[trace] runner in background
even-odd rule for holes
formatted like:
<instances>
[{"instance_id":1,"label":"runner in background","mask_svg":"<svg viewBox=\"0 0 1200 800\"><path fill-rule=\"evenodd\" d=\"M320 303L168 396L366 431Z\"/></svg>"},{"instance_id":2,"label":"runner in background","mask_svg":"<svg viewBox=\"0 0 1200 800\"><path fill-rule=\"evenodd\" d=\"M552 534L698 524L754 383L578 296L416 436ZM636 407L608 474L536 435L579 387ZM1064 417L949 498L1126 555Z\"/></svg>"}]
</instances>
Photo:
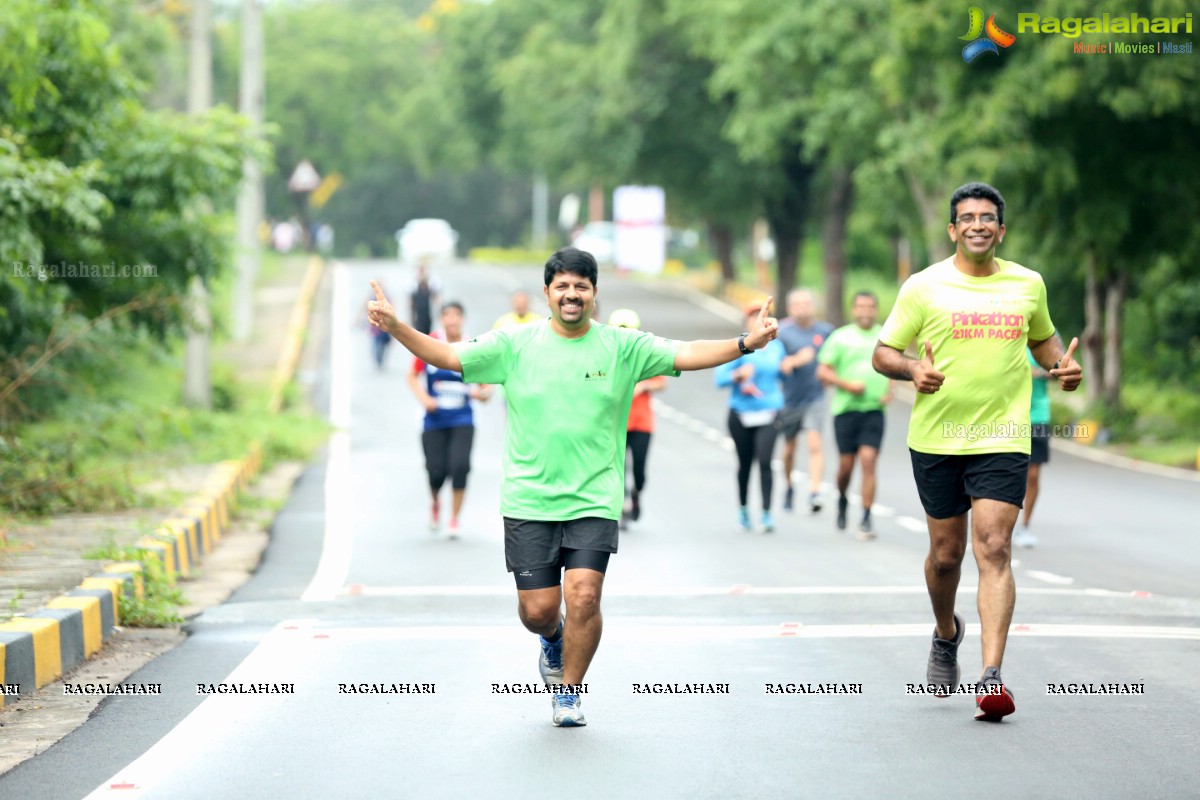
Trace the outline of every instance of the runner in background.
<instances>
[{"instance_id":1,"label":"runner in background","mask_svg":"<svg viewBox=\"0 0 1200 800\"><path fill-rule=\"evenodd\" d=\"M783 471L786 487L783 506L785 511L793 511L794 497L792 478L798 436L803 429L809 454L808 465L809 491L808 503L811 513L821 511L820 487L824 468L823 433L827 409L824 385L817 379L817 357L822 345L834 328L829 322L815 320L812 293L806 289L795 288L787 296L788 317L782 321L778 340L784 345L787 355L781 366L786 403L779 417L778 427L783 439Z\"/></svg>"},{"instance_id":2,"label":"runner in background","mask_svg":"<svg viewBox=\"0 0 1200 800\"><path fill-rule=\"evenodd\" d=\"M1030 417L1031 431L1031 448L1024 503L1022 525L1013 534L1013 544L1018 547L1029 548L1036 546L1038 540L1036 535L1030 531L1030 522L1039 491L1040 472L1042 465L1048 463L1050 455L1050 431L1051 413L1048 389L1049 373L1038 364L1027 348L1027 356L1031 371L1032 391Z\"/></svg>"},{"instance_id":3,"label":"runner in background","mask_svg":"<svg viewBox=\"0 0 1200 800\"><path fill-rule=\"evenodd\" d=\"M728 426L735 448L738 464L737 478L739 502L738 525L741 530L748 531L752 528L748 508L749 482L753 466L757 463L760 477L762 513L761 526L763 533L773 532L774 524L771 509L773 479L771 463L777 434L776 425L777 415L785 403L780 376L780 366L786 354L783 346L776 338L764 346L731 362L720 365L714 373L717 387L730 387ZM747 328L760 313L762 302L756 300L745 307Z\"/></svg>"},{"instance_id":4,"label":"runner in background","mask_svg":"<svg viewBox=\"0 0 1200 800\"><path fill-rule=\"evenodd\" d=\"M440 492L448 477L451 482L451 511L447 532L450 539L456 539L460 531L460 513L464 502L474 433L472 400L486 401L491 395L490 387L464 383L461 373L428 365L419 358L414 358L408 378L410 389L426 410L423 426L422 442L431 497L430 528L436 532L440 521ZM430 335L452 344L462 341L463 307L459 302L445 303L441 311L442 329Z\"/></svg>"},{"instance_id":5,"label":"runner in background","mask_svg":"<svg viewBox=\"0 0 1200 800\"><path fill-rule=\"evenodd\" d=\"M432 318L433 310L438 304L441 290L440 283L430 275L426 260L422 259L417 268L416 277L409 289L410 307L410 319L412 327L424 334L429 334L432 328Z\"/></svg>"},{"instance_id":6,"label":"runner in background","mask_svg":"<svg viewBox=\"0 0 1200 800\"><path fill-rule=\"evenodd\" d=\"M839 530L845 529L848 505L847 493L856 459L860 465L863 513L857 538L866 541L876 538L871 515L877 480L876 468L885 426L884 406L891 401L891 380L873 370L872 359L881 328L877 323L878 305L874 293L862 291L854 294L852 314L855 322L833 331L821 351L818 376L824 382L836 388L832 405L835 436L839 453L839 462L836 481L838 492L836 524Z\"/></svg>"},{"instance_id":7,"label":"runner in background","mask_svg":"<svg viewBox=\"0 0 1200 800\"><path fill-rule=\"evenodd\" d=\"M545 315L540 315L530 310L530 298L528 293L523 290L515 290L510 297L511 309L497 319L493 325L493 330L507 329L526 324L545 318Z\"/></svg>"},{"instance_id":8,"label":"runner in background","mask_svg":"<svg viewBox=\"0 0 1200 800\"><path fill-rule=\"evenodd\" d=\"M639 382L635 386L628 420L626 441L631 463L633 485L627 492L627 501L622 513L621 528L628 529L630 523L640 520L641 507L640 498L645 486L647 458L655 421L652 405L651 395L666 388L667 376L655 376ZM617 309L611 313L608 325L640 330L640 319L637 313L630 309Z\"/></svg>"}]
</instances>

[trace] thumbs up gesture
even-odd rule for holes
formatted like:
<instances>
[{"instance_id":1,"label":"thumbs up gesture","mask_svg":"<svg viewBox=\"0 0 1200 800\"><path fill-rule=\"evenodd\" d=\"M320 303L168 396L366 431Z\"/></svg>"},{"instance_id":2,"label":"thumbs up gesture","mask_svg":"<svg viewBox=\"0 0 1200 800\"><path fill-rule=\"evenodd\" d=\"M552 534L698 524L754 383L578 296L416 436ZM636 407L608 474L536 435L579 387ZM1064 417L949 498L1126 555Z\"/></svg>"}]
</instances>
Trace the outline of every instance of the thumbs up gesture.
<instances>
[{"instance_id":1,"label":"thumbs up gesture","mask_svg":"<svg viewBox=\"0 0 1200 800\"><path fill-rule=\"evenodd\" d=\"M920 360L912 363L910 369L911 377L918 393L934 394L939 390L945 378L944 374L938 371L934 364L932 346L927 339L924 344L924 354Z\"/></svg>"},{"instance_id":2,"label":"thumbs up gesture","mask_svg":"<svg viewBox=\"0 0 1200 800\"><path fill-rule=\"evenodd\" d=\"M1071 341L1066 352L1053 368L1048 371L1049 375L1059 380L1060 388L1066 391L1073 391L1080 385L1082 377L1082 370L1080 364L1073 360L1073 355L1078 343L1078 338L1074 337Z\"/></svg>"}]
</instances>

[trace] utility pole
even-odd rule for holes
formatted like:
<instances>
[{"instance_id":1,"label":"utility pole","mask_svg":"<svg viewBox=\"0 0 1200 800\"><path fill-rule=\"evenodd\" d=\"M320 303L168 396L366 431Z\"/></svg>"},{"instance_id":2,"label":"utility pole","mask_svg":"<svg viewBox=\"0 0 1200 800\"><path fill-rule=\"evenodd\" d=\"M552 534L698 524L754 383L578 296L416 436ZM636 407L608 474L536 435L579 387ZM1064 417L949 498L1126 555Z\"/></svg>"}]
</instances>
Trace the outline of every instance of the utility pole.
<instances>
[{"instance_id":1,"label":"utility pole","mask_svg":"<svg viewBox=\"0 0 1200 800\"><path fill-rule=\"evenodd\" d=\"M546 177L541 174L536 174L533 181L531 243L533 249L540 250L546 247L548 228L547 219L548 215L549 189Z\"/></svg>"},{"instance_id":2,"label":"utility pole","mask_svg":"<svg viewBox=\"0 0 1200 800\"><path fill-rule=\"evenodd\" d=\"M194 275L189 284L188 295L189 314L188 329L185 349L184 400L188 405L204 408L211 408L211 384L209 351L211 328L207 292L200 278ZM211 105L212 89L212 70L210 0L193 0L190 31L188 87L188 114L193 115L203 114Z\"/></svg>"},{"instance_id":3,"label":"utility pole","mask_svg":"<svg viewBox=\"0 0 1200 800\"><path fill-rule=\"evenodd\" d=\"M253 327L253 296L255 281L260 263L261 244L258 238L258 230L264 215L264 192L261 166L253 158L246 158L243 165L243 179L238 196L236 211L237 224L236 257L237 275L233 300L233 338L242 342L250 337ZM239 94L239 112L250 121L250 133L256 137L261 129L264 104L264 44L262 26L262 10L259 0L242 0L241 64Z\"/></svg>"}]
</instances>

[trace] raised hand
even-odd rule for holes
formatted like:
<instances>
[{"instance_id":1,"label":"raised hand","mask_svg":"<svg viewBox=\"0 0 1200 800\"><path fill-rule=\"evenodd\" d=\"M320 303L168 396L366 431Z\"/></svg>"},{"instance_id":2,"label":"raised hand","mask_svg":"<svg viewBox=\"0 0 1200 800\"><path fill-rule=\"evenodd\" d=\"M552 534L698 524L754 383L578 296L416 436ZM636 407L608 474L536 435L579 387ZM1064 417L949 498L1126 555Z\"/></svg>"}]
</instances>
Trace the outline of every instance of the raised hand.
<instances>
[{"instance_id":1,"label":"raised hand","mask_svg":"<svg viewBox=\"0 0 1200 800\"><path fill-rule=\"evenodd\" d=\"M1073 391L1080 385L1082 378L1082 366L1073 360L1073 355L1078 343L1078 337L1073 337L1066 352L1054 368L1048 371L1049 375L1058 379L1061 388L1065 391Z\"/></svg>"},{"instance_id":2,"label":"raised hand","mask_svg":"<svg viewBox=\"0 0 1200 800\"><path fill-rule=\"evenodd\" d=\"M368 320L372 325L385 331L392 332L394 323L399 322L394 307L387 299L377 281L371 280L370 284L375 293L376 299L368 302L367 307Z\"/></svg>"},{"instance_id":3,"label":"raised hand","mask_svg":"<svg viewBox=\"0 0 1200 800\"><path fill-rule=\"evenodd\" d=\"M746 337L746 346L755 350L765 347L767 343L776 338L778 334L778 320L768 315L769 310L773 302L773 297L768 297L761 307L757 316L751 324Z\"/></svg>"},{"instance_id":4,"label":"raised hand","mask_svg":"<svg viewBox=\"0 0 1200 800\"><path fill-rule=\"evenodd\" d=\"M938 371L934 365L932 345L927 339L924 344L925 348L921 359L911 364L910 371L913 382L918 392L929 394L936 393L940 388L945 378L944 374Z\"/></svg>"}]
</instances>

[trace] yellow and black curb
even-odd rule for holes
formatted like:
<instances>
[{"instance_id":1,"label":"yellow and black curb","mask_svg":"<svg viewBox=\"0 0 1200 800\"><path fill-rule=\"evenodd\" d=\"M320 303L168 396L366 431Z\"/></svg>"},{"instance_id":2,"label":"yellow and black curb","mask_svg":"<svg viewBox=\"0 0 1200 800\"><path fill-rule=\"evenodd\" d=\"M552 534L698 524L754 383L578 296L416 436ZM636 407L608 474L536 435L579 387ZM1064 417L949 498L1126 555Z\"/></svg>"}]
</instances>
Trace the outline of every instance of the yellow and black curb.
<instances>
[{"instance_id":1,"label":"yellow and black curb","mask_svg":"<svg viewBox=\"0 0 1200 800\"><path fill-rule=\"evenodd\" d=\"M143 597L143 562L110 563L100 572L83 580L77 588L55 599L36 612L0 623L0 707L7 699L29 694L52 682L100 650L119 624L122 597ZM229 528L230 512L262 465L261 447L253 443L242 460L223 462L212 469L201 491L158 527L153 535L139 540L135 546L160 562L165 571L185 578L192 574L206 555L211 552Z\"/></svg>"}]
</instances>

